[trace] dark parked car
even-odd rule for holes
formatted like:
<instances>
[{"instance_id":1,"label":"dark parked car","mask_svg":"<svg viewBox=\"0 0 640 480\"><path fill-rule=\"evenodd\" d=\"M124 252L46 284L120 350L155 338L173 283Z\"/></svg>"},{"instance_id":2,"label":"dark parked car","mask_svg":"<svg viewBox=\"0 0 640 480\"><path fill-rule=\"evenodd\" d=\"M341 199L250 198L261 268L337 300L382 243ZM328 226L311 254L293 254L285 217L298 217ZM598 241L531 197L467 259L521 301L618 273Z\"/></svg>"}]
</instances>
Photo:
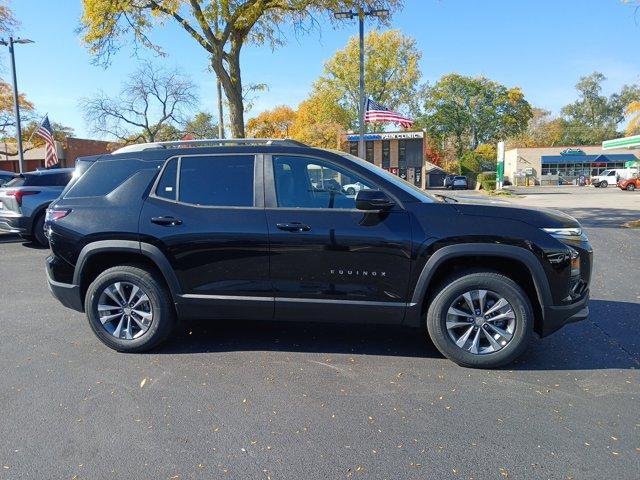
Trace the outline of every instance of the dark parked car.
<instances>
[{"instance_id":1,"label":"dark parked car","mask_svg":"<svg viewBox=\"0 0 640 480\"><path fill-rule=\"evenodd\" d=\"M463 366L492 367L506 364L522 353L534 331L544 337L567 323L587 318L592 249L577 220L560 212L456 202L443 196L435 197L376 166L345 153L312 148L290 141L171 142L129 146L110 154L78 159L75 178L48 210L46 225L52 251L46 262L49 288L65 306L85 312L91 327L101 341L120 352L146 351L166 339L179 319L198 318L213 320L241 319L405 325L429 335L441 353ZM339 189L321 187L334 181L343 186L357 182L365 186L353 198Z\"/></svg>"},{"instance_id":2,"label":"dark parked car","mask_svg":"<svg viewBox=\"0 0 640 480\"><path fill-rule=\"evenodd\" d=\"M11 233L16 233L28 239L33 239L45 247L48 243L43 229L46 209L51 202L58 197L72 177L73 169L54 169L52 170L35 171L16 176L0 188L0 232Z\"/></svg>"},{"instance_id":3,"label":"dark parked car","mask_svg":"<svg viewBox=\"0 0 640 480\"><path fill-rule=\"evenodd\" d=\"M0 171L0 187L1 187L16 176L16 174L12 172L1 170Z\"/></svg>"}]
</instances>

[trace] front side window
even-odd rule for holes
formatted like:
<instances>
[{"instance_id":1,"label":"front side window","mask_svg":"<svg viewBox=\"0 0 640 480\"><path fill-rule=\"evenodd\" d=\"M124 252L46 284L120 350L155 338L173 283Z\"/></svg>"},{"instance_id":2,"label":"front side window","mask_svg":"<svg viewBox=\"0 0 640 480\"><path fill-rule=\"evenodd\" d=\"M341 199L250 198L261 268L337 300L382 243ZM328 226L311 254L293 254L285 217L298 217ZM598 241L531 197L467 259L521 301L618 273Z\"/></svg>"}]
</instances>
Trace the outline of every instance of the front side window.
<instances>
[{"instance_id":1,"label":"front side window","mask_svg":"<svg viewBox=\"0 0 640 480\"><path fill-rule=\"evenodd\" d=\"M273 160L274 177L277 203L279 207L290 208L328 208L355 209L355 197L361 189L378 189L374 185L356 175L330 163L318 159L305 157L275 156Z\"/></svg>"},{"instance_id":2,"label":"front side window","mask_svg":"<svg viewBox=\"0 0 640 480\"><path fill-rule=\"evenodd\" d=\"M254 186L254 155L222 155L220 156L203 156L181 157L180 162L179 187L179 201L200 206L226 206L249 207L253 206Z\"/></svg>"}]
</instances>

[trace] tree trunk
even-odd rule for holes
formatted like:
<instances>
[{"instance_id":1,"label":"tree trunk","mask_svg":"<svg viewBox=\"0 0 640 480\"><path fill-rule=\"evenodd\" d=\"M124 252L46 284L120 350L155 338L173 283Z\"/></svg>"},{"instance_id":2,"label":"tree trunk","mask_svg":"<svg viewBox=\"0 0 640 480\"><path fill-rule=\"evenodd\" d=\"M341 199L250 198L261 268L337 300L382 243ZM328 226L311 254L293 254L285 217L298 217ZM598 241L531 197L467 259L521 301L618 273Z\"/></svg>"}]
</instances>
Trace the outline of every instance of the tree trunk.
<instances>
[{"instance_id":1,"label":"tree trunk","mask_svg":"<svg viewBox=\"0 0 640 480\"><path fill-rule=\"evenodd\" d=\"M244 111L240 65L240 50L241 46L232 41L232 46L231 51L228 55L221 51L211 57L211 64L213 69L221 83L223 89L228 102L231 133L232 138L245 138ZM222 59L223 54L228 66L228 72L224 67Z\"/></svg>"}]
</instances>

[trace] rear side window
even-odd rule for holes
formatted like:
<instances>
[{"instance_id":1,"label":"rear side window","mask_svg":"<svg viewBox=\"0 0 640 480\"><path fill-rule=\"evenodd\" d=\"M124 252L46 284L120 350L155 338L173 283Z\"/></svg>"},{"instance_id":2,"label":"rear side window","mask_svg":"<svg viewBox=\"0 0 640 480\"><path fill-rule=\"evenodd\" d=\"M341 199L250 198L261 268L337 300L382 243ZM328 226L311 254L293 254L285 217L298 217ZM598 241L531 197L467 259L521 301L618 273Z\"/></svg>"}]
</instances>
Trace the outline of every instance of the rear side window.
<instances>
[{"instance_id":1,"label":"rear side window","mask_svg":"<svg viewBox=\"0 0 640 480\"><path fill-rule=\"evenodd\" d=\"M206 206L233 206L248 207L253 206L254 174L254 155L224 155L222 156L204 156L182 157L180 161L179 190L179 201L190 204Z\"/></svg>"},{"instance_id":2,"label":"rear side window","mask_svg":"<svg viewBox=\"0 0 640 480\"><path fill-rule=\"evenodd\" d=\"M166 166L158 183L156 190L156 196L170 200L176 200L177 188L177 166L178 162L177 158L172 158Z\"/></svg>"},{"instance_id":3,"label":"rear side window","mask_svg":"<svg viewBox=\"0 0 640 480\"><path fill-rule=\"evenodd\" d=\"M94 163L78 180L69 190L66 194L64 198L75 198L101 196L107 195L118 187L133 175L141 169L141 161L135 159L125 160L99 161Z\"/></svg>"}]
</instances>

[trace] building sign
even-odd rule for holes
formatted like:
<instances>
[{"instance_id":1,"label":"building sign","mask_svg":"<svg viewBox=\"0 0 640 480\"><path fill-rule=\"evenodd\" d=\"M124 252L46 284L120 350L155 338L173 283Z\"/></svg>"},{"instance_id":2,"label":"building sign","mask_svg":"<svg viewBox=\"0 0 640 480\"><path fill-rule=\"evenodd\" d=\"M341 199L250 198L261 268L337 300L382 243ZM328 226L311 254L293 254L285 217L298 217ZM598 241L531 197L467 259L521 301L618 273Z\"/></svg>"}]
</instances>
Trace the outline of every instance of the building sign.
<instances>
[{"instance_id":1,"label":"building sign","mask_svg":"<svg viewBox=\"0 0 640 480\"><path fill-rule=\"evenodd\" d=\"M568 148L560 152L560 155L564 156L577 155L585 155L584 151L578 148Z\"/></svg>"},{"instance_id":2,"label":"building sign","mask_svg":"<svg viewBox=\"0 0 640 480\"><path fill-rule=\"evenodd\" d=\"M365 134L364 137L365 141L383 140L402 139L420 139L424 138L424 132L420 131L415 132L389 132L373 133ZM355 134L346 135L347 141L354 142L359 141L359 135Z\"/></svg>"}]
</instances>

